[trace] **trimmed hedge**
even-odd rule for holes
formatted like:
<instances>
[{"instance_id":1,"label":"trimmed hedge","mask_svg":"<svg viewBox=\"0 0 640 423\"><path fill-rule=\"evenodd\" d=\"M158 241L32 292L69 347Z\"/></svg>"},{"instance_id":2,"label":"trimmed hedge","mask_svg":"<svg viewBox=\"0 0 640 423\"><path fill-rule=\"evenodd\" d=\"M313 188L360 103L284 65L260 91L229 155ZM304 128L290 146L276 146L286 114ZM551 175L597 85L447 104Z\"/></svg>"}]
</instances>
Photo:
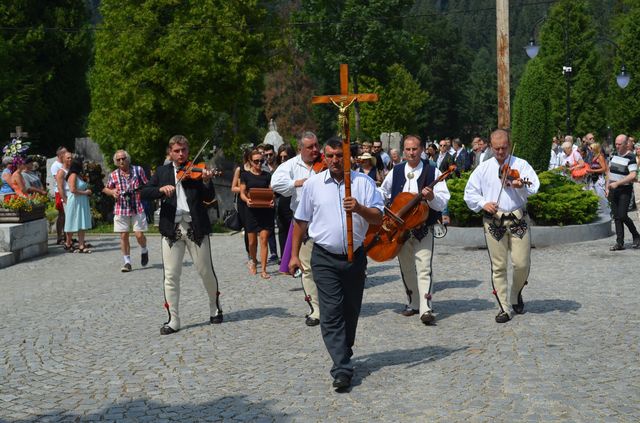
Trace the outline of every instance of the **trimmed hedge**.
<instances>
[{"instance_id":1,"label":"trimmed hedge","mask_svg":"<svg viewBox=\"0 0 640 423\"><path fill-rule=\"evenodd\" d=\"M528 199L528 212L535 225L556 226L590 223L596 219L599 201L597 195L592 191L583 190L583 185L577 184L557 172L551 171L546 171L539 174L540 186L539 192ZM447 183L451 196L449 203L449 212L452 225L461 227L482 226L482 214L473 212L469 209L463 199L465 187L470 174L466 172L461 174L460 178L450 179Z\"/></svg>"}]
</instances>

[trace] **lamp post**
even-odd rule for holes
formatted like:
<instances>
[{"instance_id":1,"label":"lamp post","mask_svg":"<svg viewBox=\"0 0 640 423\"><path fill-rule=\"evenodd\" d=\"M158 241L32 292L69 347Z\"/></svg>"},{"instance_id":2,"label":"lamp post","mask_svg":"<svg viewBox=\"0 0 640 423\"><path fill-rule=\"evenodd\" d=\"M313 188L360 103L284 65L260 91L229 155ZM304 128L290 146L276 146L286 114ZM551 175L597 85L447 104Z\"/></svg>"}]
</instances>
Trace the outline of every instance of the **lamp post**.
<instances>
[{"instance_id":1,"label":"lamp post","mask_svg":"<svg viewBox=\"0 0 640 423\"><path fill-rule=\"evenodd\" d=\"M562 71L566 81L566 135L571 135L571 106L570 101L572 68L572 58L569 49L569 34L566 26L553 18L543 17L538 20L534 26L529 43L525 48L527 56L532 59L536 57L541 47L535 43L535 30L539 24L547 19L553 20L561 25L563 29L564 64ZM617 85L622 89L626 88L630 81L630 76L624 64L624 58L621 50L617 44L611 40L605 37L599 37L597 40L607 42L614 46L617 52L621 55L623 62L620 73L616 77Z\"/></svg>"}]
</instances>

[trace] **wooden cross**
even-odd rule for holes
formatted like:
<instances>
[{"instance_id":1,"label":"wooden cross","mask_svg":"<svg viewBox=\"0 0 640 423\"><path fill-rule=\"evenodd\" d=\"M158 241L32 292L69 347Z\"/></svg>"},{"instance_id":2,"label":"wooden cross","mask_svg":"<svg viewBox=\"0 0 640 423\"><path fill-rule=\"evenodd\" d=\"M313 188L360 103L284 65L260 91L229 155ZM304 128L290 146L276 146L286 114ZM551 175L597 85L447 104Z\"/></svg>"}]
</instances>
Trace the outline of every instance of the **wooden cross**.
<instances>
[{"instance_id":1,"label":"wooden cross","mask_svg":"<svg viewBox=\"0 0 640 423\"><path fill-rule=\"evenodd\" d=\"M11 138L28 138L29 136L27 132L22 132L22 127L20 126L16 126L16 132L11 132L10 135Z\"/></svg>"},{"instance_id":2,"label":"wooden cross","mask_svg":"<svg viewBox=\"0 0 640 423\"><path fill-rule=\"evenodd\" d=\"M340 64L340 94L333 95L315 96L312 99L312 104L322 104L329 103L338 107L339 113L338 120L343 146L343 161L344 173L345 197L351 197L351 192L350 174L351 168L350 139L349 120L349 115L348 110L349 106L355 102L374 102L378 101L378 94L348 94L348 64ZM353 255L353 225L351 212L347 212L346 217L347 229L348 261L352 263Z\"/></svg>"}]
</instances>

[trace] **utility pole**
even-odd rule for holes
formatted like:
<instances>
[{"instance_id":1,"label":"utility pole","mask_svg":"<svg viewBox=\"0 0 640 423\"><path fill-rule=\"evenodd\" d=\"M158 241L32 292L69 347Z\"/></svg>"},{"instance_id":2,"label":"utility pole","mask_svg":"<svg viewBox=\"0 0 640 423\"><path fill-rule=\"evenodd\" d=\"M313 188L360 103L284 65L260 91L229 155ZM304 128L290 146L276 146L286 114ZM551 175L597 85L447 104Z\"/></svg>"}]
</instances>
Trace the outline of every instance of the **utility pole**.
<instances>
[{"instance_id":1,"label":"utility pole","mask_svg":"<svg viewBox=\"0 0 640 423\"><path fill-rule=\"evenodd\" d=\"M496 0L497 38L497 72L498 104L498 128L510 129L510 82L509 37L509 0Z\"/></svg>"}]
</instances>

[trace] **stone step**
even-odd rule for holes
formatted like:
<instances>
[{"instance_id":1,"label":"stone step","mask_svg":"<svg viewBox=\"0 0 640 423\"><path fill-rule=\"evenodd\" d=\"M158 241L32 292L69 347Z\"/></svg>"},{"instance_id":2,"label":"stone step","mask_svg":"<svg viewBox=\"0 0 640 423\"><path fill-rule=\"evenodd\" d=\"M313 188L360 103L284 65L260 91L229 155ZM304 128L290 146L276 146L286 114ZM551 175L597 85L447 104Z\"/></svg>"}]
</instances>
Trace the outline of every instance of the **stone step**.
<instances>
[{"instance_id":1,"label":"stone step","mask_svg":"<svg viewBox=\"0 0 640 423\"><path fill-rule=\"evenodd\" d=\"M48 253L48 223L46 219L40 219L23 223L16 223L0 224L0 253L8 253L13 255L12 264L34 257L46 254Z\"/></svg>"},{"instance_id":2,"label":"stone step","mask_svg":"<svg viewBox=\"0 0 640 423\"><path fill-rule=\"evenodd\" d=\"M11 265L15 264L15 257L14 253L10 252L0 252L0 269L11 266Z\"/></svg>"}]
</instances>

